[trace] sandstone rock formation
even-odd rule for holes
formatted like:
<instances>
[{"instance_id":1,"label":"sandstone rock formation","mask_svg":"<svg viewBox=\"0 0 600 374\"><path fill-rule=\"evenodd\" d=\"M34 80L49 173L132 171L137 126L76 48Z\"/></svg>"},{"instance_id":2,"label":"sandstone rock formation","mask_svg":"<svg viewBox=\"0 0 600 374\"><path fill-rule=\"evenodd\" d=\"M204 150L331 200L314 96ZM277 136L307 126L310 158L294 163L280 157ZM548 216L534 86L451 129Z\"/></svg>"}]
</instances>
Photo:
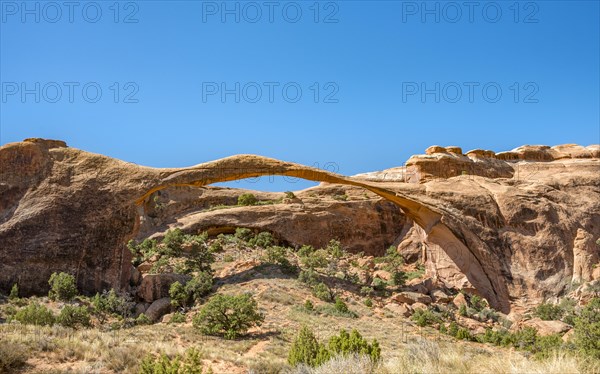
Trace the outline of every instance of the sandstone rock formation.
<instances>
[{"instance_id":1,"label":"sandstone rock formation","mask_svg":"<svg viewBox=\"0 0 600 374\"><path fill-rule=\"evenodd\" d=\"M483 150L468 151L465 155L459 147L433 147L425 155L412 157L405 167L347 177L300 165L256 156L240 155L182 169L160 169L148 168L71 148L59 141L30 139L20 143L7 144L0 149L0 289L7 290L17 281L24 295L47 292L49 275L56 270L75 274L80 289L89 293L111 287L123 289L128 287L131 265L125 243L141 233L150 234L165 226L180 225L188 230L221 229L235 225L269 230L282 240L293 244L339 237L352 249L374 254L393 242L403 251L426 260L427 271L434 279L446 285L471 290L485 296L491 305L504 312L531 305L551 295L560 294L572 280L591 281L594 264L599 262L600 212L600 147L567 145L554 147L526 146L500 153ZM205 188L201 193L209 198L203 202L169 197L165 214L152 212L159 190L171 195L190 193L182 187L203 187L214 183L263 175L282 175L329 183L298 194L298 201L278 205L205 211L208 201L233 199L229 192L220 197L217 190ZM349 195L349 201L324 199L311 202L308 193L331 195L337 189ZM357 188L371 191L364 200L355 199ZM309 239L312 234L328 236Z\"/></svg>"}]
</instances>

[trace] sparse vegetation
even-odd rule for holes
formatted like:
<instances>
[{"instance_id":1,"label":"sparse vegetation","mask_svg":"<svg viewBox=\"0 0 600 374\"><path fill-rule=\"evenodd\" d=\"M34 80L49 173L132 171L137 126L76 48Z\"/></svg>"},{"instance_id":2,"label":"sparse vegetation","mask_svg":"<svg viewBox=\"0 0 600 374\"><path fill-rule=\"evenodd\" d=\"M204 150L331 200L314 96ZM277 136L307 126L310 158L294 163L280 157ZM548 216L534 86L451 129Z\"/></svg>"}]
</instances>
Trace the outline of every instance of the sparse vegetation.
<instances>
[{"instance_id":1,"label":"sparse vegetation","mask_svg":"<svg viewBox=\"0 0 600 374\"><path fill-rule=\"evenodd\" d=\"M223 336L227 339L234 339L238 336L244 333L251 327L260 325L265 318L258 310L257 302L249 294L237 295L230 295L218 294L209 299L198 314L193 318L193 325L203 333L209 335L219 335Z\"/></svg>"},{"instance_id":2,"label":"sparse vegetation","mask_svg":"<svg viewBox=\"0 0 600 374\"><path fill-rule=\"evenodd\" d=\"M77 288L75 284L75 278L71 275L66 273L60 272L62 273L53 273L49 280L50 290L48 295L50 299L54 300L67 301L71 301L78 293Z\"/></svg>"},{"instance_id":3,"label":"sparse vegetation","mask_svg":"<svg viewBox=\"0 0 600 374\"><path fill-rule=\"evenodd\" d=\"M148 356L141 361L140 366L140 374L203 374L208 374L210 371L204 371L200 351L194 348L188 349L184 355L176 355L172 358L169 358L166 354L162 354L158 357Z\"/></svg>"},{"instance_id":4,"label":"sparse vegetation","mask_svg":"<svg viewBox=\"0 0 600 374\"><path fill-rule=\"evenodd\" d=\"M12 301L19 299L19 289L17 284L15 283L12 287L9 296L9 300L13 300Z\"/></svg>"},{"instance_id":5,"label":"sparse vegetation","mask_svg":"<svg viewBox=\"0 0 600 374\"><path fill-rule=\"evenodd\" d=\"M258 200L254 194L250 193L243 193L245 194L241 194L238 198L238 205L243 206L249 206L256 205L258 201Z\"/></svg>"},{"instance_id":6,"label":"sparse vegetation","mask_svg":"<svg viewBox=\"0 0 600 374\"><path fill-rule=\"evenodd\" d=\"M17 311L13 319L23 324L28 324L41 326L52 325L57 321L53 313L45 306L35 302L34 302Z\"/></svg>"},{"instance_id":7,"label":"sparse vegetation","mask_svg":"<svg viewBox=\"0 0 600 374\"><path fill-rule=\"evenodd\" d=\"M327 285L321 282L314 285L312 289L313 295L321 300L329 302L333 300L333 294L330 289Z\"/></svg>"},{"instance_id":8,"label":"sparse vegetation","mask_svg":"<svg viewBox=\"0 0 600 374\"><path fill-rule=\"evenodd\" d=\"M90 314L88 308L84 306L65 305L56 319L56 322L62 326L75 328L78 327L91 327Z\"/></svg>"}]
</instances>

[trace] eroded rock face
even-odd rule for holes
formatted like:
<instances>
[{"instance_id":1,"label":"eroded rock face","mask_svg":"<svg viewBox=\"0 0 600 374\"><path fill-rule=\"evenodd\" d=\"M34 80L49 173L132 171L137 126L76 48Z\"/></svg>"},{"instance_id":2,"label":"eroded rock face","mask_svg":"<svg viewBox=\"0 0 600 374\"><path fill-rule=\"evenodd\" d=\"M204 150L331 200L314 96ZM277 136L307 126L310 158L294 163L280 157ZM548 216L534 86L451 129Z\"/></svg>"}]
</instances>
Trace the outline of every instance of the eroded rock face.
<instances>
[{"instance_id":1,"label":"eroded rock face","mask_svg":"<svg viewBox=\"0 0 600 374\"><path fill-rule=\"evenodd\" d=\"M121 289L129 287L130 255L124 244L139 234L158 232L158 226L180 225L191 231L225 227L231 225L267 229L289 243L302 244L313 239L316 246L336 236L349 247L374 254L392 242L403 252L425 261L428 275L445 286L463 288L482 295L496 308L507 313L514 307L525 307L562 292L571 280L590 281L599 258L600 216L600 147L567 145L554 147L525 146L506 153L476 150L463 153L458 147L434 147L424 156L414 156L405 167L352 177L345 177L296 164L250 155L239 155L183 169L153 169L66 147L61 141L31 140L0 147L0 288L6 291L17 281L24 295L48 292L47 280L52 272L63 271L75 274L80 291L91 293L110 287ZM170 198L163 213L152 212L151 202L159 191L169 194L184 193L173 187L203 187L214 183L263 175L285 175L329 183L297 194L298 202L206 212L197 201ZM204 203L233 200L234 196L204 188ZM347 195L349 199L331 199L336 189ZM356 193L360 189L371 191L361 200ZM312 200L311 192L321 199ZM413 175L405 174L411 166Z\"/></svg>"}]
</instances>

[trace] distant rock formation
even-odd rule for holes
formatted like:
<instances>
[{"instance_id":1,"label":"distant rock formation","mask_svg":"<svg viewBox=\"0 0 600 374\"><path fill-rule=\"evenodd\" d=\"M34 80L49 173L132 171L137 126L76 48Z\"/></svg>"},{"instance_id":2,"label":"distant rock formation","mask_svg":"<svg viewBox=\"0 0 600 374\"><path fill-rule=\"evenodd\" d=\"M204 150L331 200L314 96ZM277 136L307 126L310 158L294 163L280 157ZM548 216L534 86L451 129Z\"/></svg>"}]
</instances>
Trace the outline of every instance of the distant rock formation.
<instances>
[{"instance_id":1,"label":"distant rock formation","mask_svg":"<svg viewBox=\"0 0 600 374\"><path fill-rule=\"evenodd\" d=\"M339 238L348 249L377 255L392 243L409 258L423 258L434 281L480 293L495 307L504 312L531 305L549 296L559 294L573 281L587 281L595 277L594 266L600 260L600 246L595 244L600 236L600 147L568 145L552 147L526 146L504 153L481 150L468 151L464 156L460 147L430 147L424 155L410 157L405 167L347 177L300 165L251 155L239 155L187 168L159 169L144 167L67 147L63 141L30 139L0 147L0 289L7 290L17 281L23 294L44 293L48 288L47 280L53 271L65 271L75 275L80 289L89 293L112 287L123 289L128 287L131 256L125 245L129 239L147 235L158 235L169 227L179 226L189 231L226 230L240 226L270 231L291 246L307 243L319 246L332 238ZM213 183L262 175L287 175L325 183L320 186L296 193L296 197L281 204L206 210L216 202L233 204L239 192L230 189L202 188ZM164 209L156 211L157 200Z\"/></svg>"}]
</instances>

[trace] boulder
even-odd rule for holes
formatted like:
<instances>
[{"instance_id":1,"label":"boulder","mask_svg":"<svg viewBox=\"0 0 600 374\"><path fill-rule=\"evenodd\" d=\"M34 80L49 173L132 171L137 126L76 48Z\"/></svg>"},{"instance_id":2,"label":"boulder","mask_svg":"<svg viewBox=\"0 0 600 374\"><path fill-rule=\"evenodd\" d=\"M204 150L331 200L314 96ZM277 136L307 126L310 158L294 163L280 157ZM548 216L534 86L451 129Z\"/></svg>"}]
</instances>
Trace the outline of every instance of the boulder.
<instances>
[{"instance_id":1,"label":"boulder","mask_svg":"<svg viewBox=\"0 0 600 374\"><path fill-rule=\"evenodd\" d=\"M430 304L432 301L430 296L415 292L405 291L407 292L402 292L392 295L390 299L398 303L405 303L409 305L412 305L416 303Z\"/></svg>"},{"instance_id":2,"label":"boulder","mask_svg":"<svg viewBox=\"0 0 600 374\"><path fill-rule=\"evenodd\" d=\"M360 268L364 269L373 270L375 267L374 258L371 256L367 256L369 257L364 257L357 260L357 264Z\"/></svg>"},{"instance_id":3,"label":"boulder","mask_svg":"<svg viewBox=\"0 0 600 374\"><path fill-rule=\"evenodd\" d=\"M468 304L463 293L458 293L451 302L458 308L463 305L468 306Z\"/></svg>"},{"instance_id":4,"label":"boulder","mask_svg":"<svg viewBox=\"0 0 600 374\"><path fill-rule=\"evenodd\" d=\"M574 338L575 331L576 330L572 329L568 331L562 336L563 343L564 342L569 342L573 340Z\"/></svg>"},{"instance_id":5,"label":"boulder","mask_svg":"<svg viewBox=\"0 0 600 374\"><path fill-rule=\"evenodd\" d=\"M130 272L130 283L132 286L136 286L139 285L142 279L142 276L140 272L138 269L132 266Z\"/></svg>"},{"instance_id":6,"label":"boulder","mask_svg":"<svg viewBox=\"0 0 600 374\"><path fill-rule=\"evenodd\" d=\"M377 271L373 272L372 277L373 279L378 278L388 281L391 279L391 275L388 271L382 270L375 270Z\"/></svg>"},{"instance_id":7,"label":"boulder","mask_svg":"<svg viewBox=\"0 0 600 374\"><path fill-rule=\"evenodd\" d=\"M535 328L540 336L546 336L548 335L564 333L568 331L573 327L561 321L545 321L538 318L533 318L522 323L522 326L527 327L531 327Z\"/></svg>"},{"instance_id":8,"label":"boulder","mask_svg":"<svg viewBox=\"0 0 600 374\"><path fill-rule=\"evenodd\" d=\"M449 146L445 147L445 149L447 152L454 153L460 155L464 154L463 153L462 148L457 146Z\"/></svg>"},{"instance_id":9,"label":"boulder","mask_svg":"<svg viewBox=\"0 0 600 374\"><path fill-rule=\"evenodd\" d=\"M156 322L160 320L162 316L170 312L172 307L171 305L171 301L169 297L165 297L157 300L152 303L145 312L146 315L151 321Z\"/></svg>"},{"instance_id":10,"label":"boulder","mask_svg":"<svg viewBox=\"0 0 600 374\"><path fill-rule=\"evenodd\" d=\"M422 303L418 302L413 304L412 303L411 308L414 310L412 311L421 310L426 310L428 309L427 305L426 305Z\"/></svg>"},{"instance_id":11,"label":"boulder","mask_svg":"<svg viewBox=\"0 0 600 374\"><path fill-rule=\"evenodd\" d=\"M425 150L425 154L427 155L431 155L437 153L446 153L446 148L441 146L435 145L429 147Z\"/></svg>"},{"instance_id":12,"label":"boulder","mask_svg":"<svg viewBox=\"0 0 600 374\"><path fill-rule=\"evenodd\" d=\"M405 317L409 317L412 313L411 312L411 308L406 304L400 304L393 302L392 302L385 305L384 308L389 310L393 312L395 314L400 315Z\"/></svg>"},{"instance_id":13,"label":"boulder","mask_svg":"<svg viewBox=\"0 0 600 374\"><path fill-rule=\"evenodd\" d=\"M192 277L186 275L171 273L165 273L161 274L149 274L144 276L138 290L138 296L147 302L151 302L169 296L169 291L170 287L173 283L178 282L185 284Z\"/></svg>"},{"instance_id":14,"label":"boulder","mask_svg":"<svg viewBox=\"0 0 600 374\"><path fill-rule=\"evenodd\" d=\"M162 316L161 321L163 323L169 323L171 320L173 316L173 313L169 313Z\"/></svg>"},{"instance_id":15,"label":"boulder","mask_svg":"<svg viewBox=\"0 0 600 374\"><path fill-rule=\"evenodd\" d=\"M435 289L430 294L434 302L439 303L448 303L452 301L453 297L448 295L443 291L439 289Z\"/></svg>"},{"instance_id":16,"label":"boulder","mask_svg":"<svg viewBox=\"0 0 600 374\"><path fill-rule=\"evenodd\" d=\"M137 270L142 273L148 273L152 267L152 263L148 262L150 261L146 261L137 266Z\"/></svg>"}]
</instances>

